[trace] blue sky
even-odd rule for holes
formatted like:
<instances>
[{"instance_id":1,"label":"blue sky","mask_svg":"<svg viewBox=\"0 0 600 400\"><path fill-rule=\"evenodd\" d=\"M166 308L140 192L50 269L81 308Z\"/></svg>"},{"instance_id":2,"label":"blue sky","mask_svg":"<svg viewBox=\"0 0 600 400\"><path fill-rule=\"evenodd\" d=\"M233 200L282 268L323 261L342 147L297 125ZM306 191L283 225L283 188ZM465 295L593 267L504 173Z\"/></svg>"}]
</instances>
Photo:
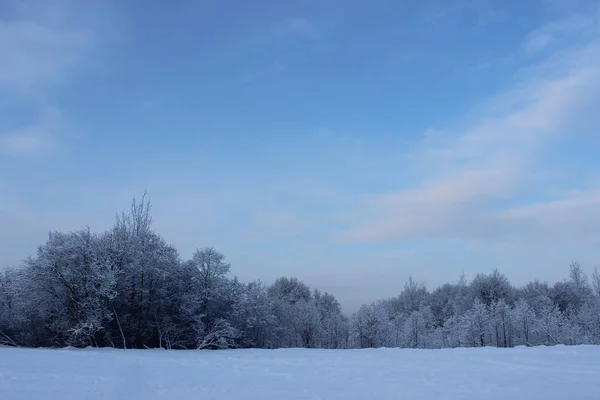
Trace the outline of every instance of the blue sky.
<instances>
[{"instance_id":1,"label":"blue sky","mask_svg":"<svg viewBox=\"0 0 600 400\"><path fill-rule=\"evenodd\" d=\"M566 277L569 261L579 259L590 272L600 261L600 9L598 1L539 0L526 2L473 0L443 1L340 0L127 2L30 1L0 0L0 267L15 266L45 240L48 230L74 230L88 223L95 231L111 227L115 213L127 208L132 197L147 190L154 207L155 228L187 258L196 247L213 246L228 255L234 273L244 280L259 278L268 283L280 275L294 276L335 294L349 311L368 301L398 294L409 274L431 287L457 279L463 268L468 277L498 268L517 285L538 277L551 282Z\"/></svg>"}]
</instances>

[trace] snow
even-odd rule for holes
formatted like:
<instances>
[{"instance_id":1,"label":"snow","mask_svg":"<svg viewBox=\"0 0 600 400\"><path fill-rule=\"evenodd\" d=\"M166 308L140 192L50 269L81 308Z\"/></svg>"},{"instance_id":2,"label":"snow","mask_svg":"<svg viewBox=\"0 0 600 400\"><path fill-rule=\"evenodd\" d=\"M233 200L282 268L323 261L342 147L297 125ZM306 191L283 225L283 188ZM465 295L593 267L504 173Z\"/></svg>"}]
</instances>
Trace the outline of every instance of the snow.
<instances>
[{"instance_id":1,"label":"snow","mask_svg":"<svg viewBox=\"0 0 600 400\"><path fill-rule=\"evenodd\" d=\"M598 399L600 391L600 346L557 346L507 349L485 348L429 350L385 349L337 350L286 349L278 350L175 351L154 350L72 349L57 350L0 348L0 400L57 399L61 400L98 399L181 399L261 399L492 399Z\"/></svg>"}]
</instances>

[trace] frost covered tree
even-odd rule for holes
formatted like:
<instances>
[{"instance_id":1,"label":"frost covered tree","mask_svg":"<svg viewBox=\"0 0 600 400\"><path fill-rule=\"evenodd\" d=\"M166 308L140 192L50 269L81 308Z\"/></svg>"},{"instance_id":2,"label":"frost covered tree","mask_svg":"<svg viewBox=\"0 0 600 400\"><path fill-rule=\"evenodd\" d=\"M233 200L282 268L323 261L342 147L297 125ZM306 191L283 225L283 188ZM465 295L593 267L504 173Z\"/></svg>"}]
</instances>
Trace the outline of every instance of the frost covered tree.
<instances>
[{"instance_id":1,"label":"frost covered tree","mask_svg":"<svg viewBox=\"0 0 600 400\"><path fill-rule=\"evenodd\" d=\"M404 347L417 348L424 348L433 347L432 335L434 331L434 317L430 307L428 306L423 306L418 310L412 311L406 319L403 328L403 337Z\"/></svg>"},{"instance_id":2,"label":"frost covered tree","mask_svg":"<svg viewBox=\"0 0 600 400\"><path fill-rule=\"evenodd\" d=\"M276 339L274 342L275 347L303 347L303 341L300 335L301 329L299 325L303 319L298 314L303 311L302 306L296 307L296 304L300 302L309 303L313 300L309 287L297 278L293 278L281 277L268 287L267 292L273 304L273 311L276 321L275 335Z\"/></svg>"},{"instance_id":3,"label":"frost covered tree","mask_svg":"<svg viewBox=\"0 0 600 400\"><path fill-rule=\"evenodd\" d=\"M343 315L340 304L334 296L328 293L322 293L318 290L313 290L313 296L314 302L319 314L319 320L321 336L320 341L320 347L329 348L345 348L348 344L348 323L347 318Z\"/></svg>"},{"instance_id":4,"label":"frost covered tree","mask_svg":"<svg viewBox=\"0 0 600 400\"><path fill-rule=\"evenodd\" d=\"M600 296L593 296L588 298L579 310L576 316L573 318L573 322L580 328L582 336L581 339L582 343L591 344L600 344Z\"/></svg>"},{"instance_id":5,"label":"frost covered tree","mask_svg":"<svg viewBox=\"0 0 600 400\"><path fill-rule=\"evenodd\" d=\"M462 346L471 347L479 347L486 346L491 344L489 331L490 321L490 314L488 309L484 303L478 297L474 303L472 308L460 317L459 321L454 327L458 331L452 332L460 338L459 342Z\"/></svg>"},{"instance_id":6,"label":"frost covered tree","mask_svg":"<svg viewBox=\"0 0 600 400\"><path fill-rule=\"evenodd\" d=\"M176 249L153 230L150 204L144 194L139 202L134 199L129 212L119 214L113 227L105 232L94 233L88 228L67 232L51 232L44 244L17 269L0 272L0 345L19 346L87 346L133 348L197 349L307 347L313 348L386 347L436 348L443 347L579 344L600 344L600 274L595 270L589 282L579 262L570 263L568 278L552 285L536 280L516 289L498 270L479 274L469 283L462 273L458 282L445 284L430 292L410 276L397 296L364 305L350 317L345 316L335 296L312 289L297 278L281 277L268 286L258 281L243 283L230 274L231 267L224 255L211 247L199 248L190 260L182 262Z\"/></svg>"},{"instance_id":7,"label":"frost covered tree","mask_svg":"<svg viewBox=\"0 0 600 400\"><path fill-rule=\"evenodd\" d=\"M597 343L600 339L600 309L591 289L578 264L573 262L570 267L569 279L552 287L540 281L533 281L518 289L513 288L505 277L496 270L489 274L478 274L469 285L462 274L458 284L445 284L420 298L418 310L407 313L418 286L410 279L400 296L362 307L351 319L352 345L359 347L384 346L437 348L441 347L482 346L510 347L518 345ZM563 301L568 307L560 308Z\"/></svg>"},{"instance_id":8,"label":"frost covered tree","mask_svg":"<svg viewBox=\"0 0 600 400\"><path fill-rule=\"evenodd\" d=\"M536 315L534 310L525 298L521 298L516 302L514 306L510 311L510 320L512 321L513 335L512 345L524 345L528 346L533 344L533 332L535 331L536 321Z\"/></svg>"},{"instance_id":9,"label":"frost covered tree","mask_svg":"<svg viewBox=\"0 0 600 400\"><path fill-rule=\"evenodd\" d=\"M551 289L548 283L536 280L526 284L525 286L518 291L518 296L525 301L532 309L536 314L540 313L542 309L545 305L551 293Z\"/></svg>"},{"instance_id":10,"label":"frost covered tree","mask_svg":"<svg viewBox=\"0 0 600 400\"><path fill-rule=\"evenodd\" d=\"M459 301L460 291L460 286L446 283L433 291L429 298L429 302L435 325L439 327L443 326L444 322L454 315L459 314L462 307L456 306ZM469 307L463 307L466 309Z\"/></svg>"},{"instance_id":11,"label":"frost covered tree","mask_svg":"<svg viewBox=\"0 0 600 400\"><path fill-rule=\"evenodd\" d=\"M87 229L71 233L51 232L45 245L39 247L36 256L28 258L26 262L26 276L31 294L29 307L36 309L45 316L45 328L55 344L65 343L72 345L81 345L85 344L96 345L103 340L105 327L111 320L110 304L116 296L116 277L111 262L107 259L104 238L93 234Z\"/></svg>"},{"instance_id":12,"label":"frost covered tree","mask_svg":"<svg viewBox=\"0 0 600 400\"><path fill-rule=\"evenodd\" d=\"M513 296L513 289L507 278L496 269L495 268L491 274L483 274L483 273L476 275L471 284L471 290L474 296L478 298L485 306L489 307L493 303L503 299L510 304L512 304Z\"/></svg>"},{"instance_id":13,"label":"frost covered tree","mask_svg":"<svg viewBox=\"0 0 600 400\"><path fill-rule=\"evenodd\" d=\"M282 277L278 279L268 288L267 292L272 302L276 324L273 343L278 347L307 347L340 348L348 347L348 320L343 316L339 302L330 293L322 293L318 290L311 291L309 287L297 278Z\"/></svg>"},{"instance_id":14,"label":"frost covered tree","mask_svg":"<svg viewBox=\"0 0 600 400\"><path fill-rule=\"evenodd\" d=\"M268 296L266 287L259 281L254 281L242 286L235 297L231 315L231 320L234 327L238 330L239 334L237 342L240 347L248 347L271 348L275 347L276 338L274 334L277 328L277 320L275 316L273 299Z\"/></svg>"},{"instance_id":15,"label":"frost covered tree","mask_svg":"<svg viewBox=\"0 0 600 400\"><path fill-rule=\"evenodd\" d=\"M170 329L168 318L162 313L175 305L169 304L173 299L167 287L172 285L171 281L180 264L179 256L175 248L167 244L164 239L154 232L152 228L151 205L144 196L140 202L133 201L130 213L118 216L110 237L110 258L117 275L117 283L116 288L118 295L112 304L112 310L114 319L111 330L119 333L113 339L125 347L144 348L164 345L164 333Z\"/></svg>"},{"instance_id":16,"label":"frost covered tree","mask_svg":"<svg viewBox=\"0 0 600 400\"><path fill-rule=\"evenodd\" d=\"M188 337L193 338L199 348L214 348L233 347L235 340L239 334L232 324L230 320L235 298L231 294L237 286L235 282L229 278L230 264L225 261L225 256L212 248L204 248L196 250L192 259L184 265L188 279L187 286L183 300L182 309L189 322L189 328Z\"/></svg>"},{"instance_id":17,"label":"frost covered tree","mask_svg":"<svg viewBox=\"0 0 600 400\"><path fill-rule=\"evenodd\" d=\"M413 280L412 276L409 276L408 280L405 284L403 289L397 298L391 299L391 305L395 314L400 313L406 316L410 315L413 312L419 310L426 301L429 295L427 288L423 283L419 284Z\"/></svg>"},{"instance_id":18,"label":"frost covered tree","mask_svg":"<svg viewBox=\"0 0 600 400\"><path fill-rule=\"evenodd\" d=\"M18 342L22 342L23 337L20 337L22 330L21 326L22 322L25 317L23 310L19 308L20 300L24 294L20 289L20 283L24 282L19 275L21 272L13 269L8 269L3 272L0 270L0 345L14 346L18 346Z\"/></svg>"},{"instance_id":19,"label":"frost covered tree","mask_svg":"<svg viewBox=\"0 0 600 400\"><path fill-rule=\"evenodd\" d=\"M512 317L511 309L504 299L500 299L492 304L489 309L489 313L492 333L493 342L496 347L512 347L514 338L514 324Z\"/></svg>"},{"instance_id":20,"label":"frost covered tree","mask_svg":"<svg viewBox=\"0 0 600 400\"><path fill-rule=\"evenodd\" d=\"M299 338L301 347L308 348L320 347L320 339L322 334L321 317L318 309L314 301L307 301L302 299L294 303L292 308L294 325L298 339Z\"/></svg>"},{"instance_id":21,"label":"frost covered tree","mask_svg":"<svg viewBox=\"0 0 600 400\"><path fill-rule=\"evenodd\" d=\"M600 297L600 273L597 268L595 268L592 275L592 283L593 293L596 297Z\"/></svg>"},{"instance_id":22,"label":"frost covered tree","mask_svg":"<svg viewBox=\"0 0 600 400\"><path fill-rule=\"evenodd\" d=\"M546 303L542 308L538 316L535 327L535 331L537 335L537 343L549 345L556 344L568 344L570 334L574 333L568 321L561 312L558 305L554 304L549 298Z\"/></svg>"},{"instance_id":23,"label":"frost covered tree","mask_svg":"<svg viewBox=\"0 0 600 400\"><path fill-rule=\"evenodd\" d=\"M294 277L290 278L282 277L276 280L268 289L269 294L273 297L284 301L290 304L294 304L301 300L310 301L311 297L311 291L309 287L298 279Z\"/></svg>"},{"instance_id":24,"label":"frost covered tree","mask_svg":"<svg viewBox=\"0 0 600 400\"><path fill-rule=\"evenodd\" d=\"M378 302L368 306L364 304L353 317L353 337L355 346L361 348L367 348L388 347L390 343L392 328L389 312L384 302Z\"/></svg>"}]
</instances>

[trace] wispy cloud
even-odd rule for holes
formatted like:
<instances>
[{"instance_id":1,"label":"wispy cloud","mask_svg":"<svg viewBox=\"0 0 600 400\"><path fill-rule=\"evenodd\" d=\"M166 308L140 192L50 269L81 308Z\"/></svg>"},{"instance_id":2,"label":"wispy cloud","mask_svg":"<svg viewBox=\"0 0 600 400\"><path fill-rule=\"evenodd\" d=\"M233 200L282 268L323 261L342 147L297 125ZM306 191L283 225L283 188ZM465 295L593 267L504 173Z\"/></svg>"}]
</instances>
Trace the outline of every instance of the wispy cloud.
<instances>
[{"instance_id":1,"label":"wispy cloud","mask_svg":"<svg viewBox=\"0 0 600 400\"><path fill-rule=\"evenodd\" d=\"M6 154L29 155L34 155L43 152L57 149L62 147L59 141L60 136L61 117L60 113L57 109L49 108L43 114L39 121L32 123L20 128L6 131L0 131L0 153Z\"/></svg>"},{"instance_id":2,"label":"wispy cloud","mask_svg":"<svg viewBox=\"0 0 600 400\"><path fill-rule=\"evenodd\" d=\"M312 39L318 39L322 37L322 33L313 22L306 18L298 17L293 18L288 18L277 24L274 29L275 34L279 36L292 37L298 37Z\"/></svg>"},{"instance_id":3,"label":"wispy cloud","mask_svg":"<svg viewBox=\"0 0 600 400\"><path fill-rule=\"evenodd\" d=\"M488 0L458 0L453 2L441 1L436 1L428 2L423 16L423 20L430 23L451 22L456 22L460 20L462 22L468 21L471 29L480 30L485 28L501 20L502 15L495 4Z\"/></svg>"},{"instance_id":4,"label":"wispy cloud","mask_svg":"<svg viewBox=\"0 0 600 400\"><path fill-rule=\"evenodd\" d=\"M546 24L530 33L522 45L522 50L529 54L538 52L570 43L574 39L590 38L597 34L599 25L600 12L597 16L591 15L592 16L576 15L572 16L563 20L556 21Z\"/></svg>"},{"instance_id":5,"label":"wispy cloud","mask_svg":"<svg viewBox=\"0 0 600 400\"><path fill-rule=\"evenodd\" d=\"M252 228L243 232L243 236L250 242L255 243L263 241L272 242L275 237L278 240L284 240L298 238L311 232L317 224L314 217L301 214L297 211L292 209L282 209L278 210L261 210L254 212L250 219L249 224Z\"/></svg>"},{"instance_id":6,"label":"wispy cloud","mask_svg":"<svg viewBox=\"0 0 600 400\"><path fill-rule=\"evenodd\" d=\"M86 49L92 43L92 33L86 30L70 28L69 24L60 24L48 15L41 14L32 10L29 14L18 14L14 19L0 19L0 52L2 59L0 66L0 90L27 93L45 88L47 85L57 83L64 79L69 70L77 65Z\"/></svg>"},{"instance_id":7,"label":"wispy cloud","mask_svg":"<svg viewBox=\"0 0 600 400\"><path fill-rule=\"evenodd\" d=\"M7 131L0 131L0 152L13 154L38 152L57 148L60 140L56 135L59 110L49 100L48 92L58 85L68 83L85 58L93 43L94 38L90 29L78 27L73 23L68 1L53 2L52 7L45 3L36 1L14 2L9 1L0 20L0 100L18 98L23 108L33 115L43 115L40 119L34 120ZM0 115L5 111L0 108Z\"/></svg>"},{"instance_id":8,"label":"wispy cloud","mask_svg":"<svg viewBox=\"0 0 600 400\"><path fill-rule=\"evenodd\" d=\"M0 133L0 153L16 154L14 153L22 154L26 153L30 154L51 149L56 146L55 139L46 131L42 127L34 126L30 126L26 128L5 133Z\"/></svg>"},{"instance_id":9,"label":"wispy cloud","mask_svg":"<svg viewBox=\"0 0 600 400\"><path fill-rule=\"evenodd\" d=\"M590 224L576 215L583 206L600 209L600 199L595 192L579 193L564 200L530 205L522 208L507 206L518 200L518 194L534 183L538 172L534 167L543 153L544 148L563 135L573 136L572 127L577 121L579 109L598 99L593 96L600 91L600 47L597 35L583 44L556 54L538 65L522 69L518 85L495 102L494 114L485 116L472 128L457 134L443 135L441 141L428 137L412 159L427 170L428 179L416 188L403 190L393 193L377 193L366 196L361 206L347 217L352 227L341 234L342 239L356 241L396 241L417 238L448 238L468 240L486 238L506 239L519 230L538 231L538 227L552 224L562 229L590 235ZM563 34L579 35L579 24L553 23L565 27Z\"/></svg>"},{"instance_id":10,"label":"wispy cloud","mask_svg":"<svg viewBox=\"0 0 600 400\"><path fill-rule=\"evenodd\" d=\"M557 236L583 238L587 241L592 241L599 234L600 218L600 188L586 191L576 191L567 195L560 199L513 208L504 211L501 216L507 221L520 223L521 225L525 222L534 227L537 234Z\"/></svg>"}]
</instances>

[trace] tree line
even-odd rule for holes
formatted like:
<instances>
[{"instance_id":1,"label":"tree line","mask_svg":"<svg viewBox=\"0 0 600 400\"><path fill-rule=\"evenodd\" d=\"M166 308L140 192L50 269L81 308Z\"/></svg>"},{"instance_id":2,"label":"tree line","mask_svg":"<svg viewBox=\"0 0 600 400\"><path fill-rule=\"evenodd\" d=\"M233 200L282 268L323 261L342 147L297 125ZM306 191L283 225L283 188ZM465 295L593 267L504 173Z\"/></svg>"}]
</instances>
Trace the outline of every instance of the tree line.
<instances>
[{"instance_id":1,"label":"tree line","mask_svg":"<svg viewBox=\"0 0 600 400\"><path fill-rule=\"evenodd\" d=\"M230 273L230 265L223 254L211 247L198 249L190 260L181 260L178 251L153 230L150 204L144 196L139 203L134 199L130 212L118 215L112 229L98 234L86 228L71 232L51 232L46 242L18 268L0 272L0 345L35 347L88 347L191 349L258 348L300 347L341 349L346 348L393 347L424 348L573 344L600 344L600 274L595 269L590 282L577 262L570 264L569 278L552 285L537 280L517 289L497 270L476 275L469 283L462 274L456 283L447 283L431 291L409 278L398 296L363 306L350 317L345 316L335 296L309 287L298 279L283 277L268 286L259 281L243 283Z\"/></svg>"}]
</instances>

